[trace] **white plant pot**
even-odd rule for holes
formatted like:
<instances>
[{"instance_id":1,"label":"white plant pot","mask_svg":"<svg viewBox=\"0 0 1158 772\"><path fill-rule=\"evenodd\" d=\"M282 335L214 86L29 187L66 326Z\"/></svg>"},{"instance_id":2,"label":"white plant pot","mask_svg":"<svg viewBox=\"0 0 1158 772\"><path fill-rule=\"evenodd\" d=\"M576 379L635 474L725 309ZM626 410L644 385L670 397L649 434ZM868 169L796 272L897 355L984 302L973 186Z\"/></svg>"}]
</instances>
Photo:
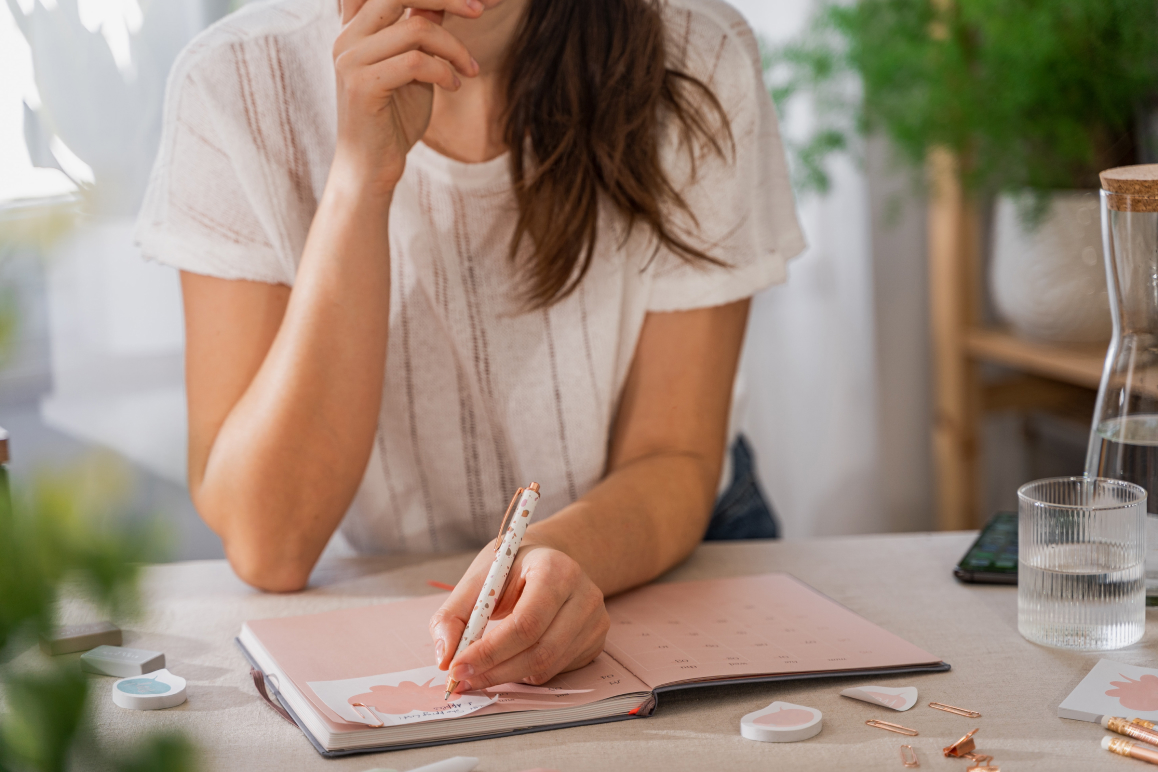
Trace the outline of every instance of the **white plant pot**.
<instances>
[{"instance_id":1,"label":"white plant pot","mask_svg":"<svg viewBox=\"0 0 1158 772\"><path fill-rule=\"evenodd\" d=\"M998 314L1019 336L1032 340L1053 343L1103 343L1110 340L1112 328L1103 259L1098 194L1091 191L1061 191L1051 194L1048 213L1037 226L1024 224L1020 212L1018 195L1004 194L997 199L993 233L992 256L989 277L991 295Z\"/></svg>"}]
</instances>

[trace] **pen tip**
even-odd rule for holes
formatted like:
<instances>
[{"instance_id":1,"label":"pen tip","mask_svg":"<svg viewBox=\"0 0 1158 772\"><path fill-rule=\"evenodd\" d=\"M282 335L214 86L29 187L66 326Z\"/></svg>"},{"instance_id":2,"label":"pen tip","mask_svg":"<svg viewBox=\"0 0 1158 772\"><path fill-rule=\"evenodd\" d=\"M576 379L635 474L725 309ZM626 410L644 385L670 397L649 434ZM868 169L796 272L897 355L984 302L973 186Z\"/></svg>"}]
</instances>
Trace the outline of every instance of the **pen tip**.
<instances>
[{"instance_id":1,"label":"pen tip","mask_svg":"<svg viewBox=\"0 0 1158 772\"><path fill-rule=\"evenodd\" d=\"M444 697L444 701L449 701L450 692L448 689L445 693Z\"/></svg>"}]
</instances>

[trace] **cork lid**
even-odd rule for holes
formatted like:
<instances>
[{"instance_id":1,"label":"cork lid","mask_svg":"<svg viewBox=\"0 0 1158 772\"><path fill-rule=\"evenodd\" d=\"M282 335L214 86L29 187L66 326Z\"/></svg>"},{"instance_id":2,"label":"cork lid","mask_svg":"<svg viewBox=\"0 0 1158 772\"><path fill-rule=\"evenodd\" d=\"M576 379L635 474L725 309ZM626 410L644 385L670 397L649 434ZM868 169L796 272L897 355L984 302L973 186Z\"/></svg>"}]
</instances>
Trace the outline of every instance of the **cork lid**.
<instances>
[{"instance_id":1,"label":"cork lid","mask_svg":"<svg viewBox=\"0 0 1158 772\"><path fill-rule=\"evenodd\" d=\"M1103 188L1109 192L1131 195L1158 196L1158 164L1144 164L1112 168L1101 172L1099 176Z\"/></svg>"},{"instance_id":2,"label":"cork lid","mask_svg":"<svg viewBox=\"0 0 1158 772\"><path fill-rule=\"evenodd\" d=\"M1108 193L1108 204L1111 209L1119 211L1158 212L1158 164L1145 164L1112 168L1101 172L1099 176L1104 190Z\"/></svg>"}]
</instances>

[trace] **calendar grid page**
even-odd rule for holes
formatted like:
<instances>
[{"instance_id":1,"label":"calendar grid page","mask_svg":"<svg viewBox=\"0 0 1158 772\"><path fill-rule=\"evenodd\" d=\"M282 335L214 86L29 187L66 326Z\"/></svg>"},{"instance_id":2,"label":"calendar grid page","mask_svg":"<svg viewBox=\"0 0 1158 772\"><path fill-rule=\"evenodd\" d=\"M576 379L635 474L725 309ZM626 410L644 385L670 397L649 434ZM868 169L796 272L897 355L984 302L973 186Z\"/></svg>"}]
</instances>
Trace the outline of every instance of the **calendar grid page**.
<instances>
[{"instance_id":1,"label":"calendar grid page","mask_svg":"<svg viewBox=\"0 0 1158 772\"><path fill-rule=\"evenodd\" d=\"M941 660L865 619L787 574L769 574L760 576L649 585L607 602L612 624L604 650L652 689L674 684L717 679L939 664Z\"/></svg>"}]
</instances>

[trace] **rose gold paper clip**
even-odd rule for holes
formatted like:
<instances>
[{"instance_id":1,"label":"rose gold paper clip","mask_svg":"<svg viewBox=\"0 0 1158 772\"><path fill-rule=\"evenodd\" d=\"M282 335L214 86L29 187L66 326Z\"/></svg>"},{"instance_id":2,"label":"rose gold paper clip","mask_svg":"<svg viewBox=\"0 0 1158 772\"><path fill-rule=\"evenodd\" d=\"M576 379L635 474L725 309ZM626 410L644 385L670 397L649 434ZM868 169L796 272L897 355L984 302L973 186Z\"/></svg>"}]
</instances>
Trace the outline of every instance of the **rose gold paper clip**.
<instances>
[{"instance_id":1,"label":"rose gold paper clip","mask_svg":"<svg viewBox=\"0 0 1158 772\"><path fill-rule=\"evenodd\" d=\"M929 707L939 710L971 718L978 718L982 715L978 712L965 709L937 702L930 702Z\"/></svg>"},{"instance_id":2,"label":"rose gold paper clip","mask_svg":"<svg viewBox=\"0 0 1158 772\"><path fill-rule=\"evenodd\" d=\"M918 736L917 730L909 728L896 724L875 719L866 720L866 725L909 736Z\"/></svg>"},{"instance_id":3,"label":"rose gold paper clip","mask_svg":"<svg viewBox=\"0 0 1158 772\"><path fill-rule=\"evenodd\" d=\"M354 712L360 714L357 708L362 708L370 715L370 719L379 723L371 725L375 728L385 727L384 723L379 719L369 707L359 702L353 702L350 707L354 708Z\"/></svg>"},{"instance_id":4,"label":"rose gold paper clip","mask_svg":"<svg viewBox=\"0 0 1158 772\"><path fill-rule=\"evenodd\" d=\"M975 743L972 738L979 730L979 728L971 731L950 746L943 748L943 752L946 757L965 757L975 749Z\"/></svg>"},{"instance_id":5,"label":"rose gold paper clip","mask_svg":"<svg viewBox=\"0 0 1158 772\"><path fill-rule=\"evenodd\" d=\"M905 768L918 768L920 764L912 745L904 744L900 746L900 754L902 763Z\"/></svg>"}]
</instances>

